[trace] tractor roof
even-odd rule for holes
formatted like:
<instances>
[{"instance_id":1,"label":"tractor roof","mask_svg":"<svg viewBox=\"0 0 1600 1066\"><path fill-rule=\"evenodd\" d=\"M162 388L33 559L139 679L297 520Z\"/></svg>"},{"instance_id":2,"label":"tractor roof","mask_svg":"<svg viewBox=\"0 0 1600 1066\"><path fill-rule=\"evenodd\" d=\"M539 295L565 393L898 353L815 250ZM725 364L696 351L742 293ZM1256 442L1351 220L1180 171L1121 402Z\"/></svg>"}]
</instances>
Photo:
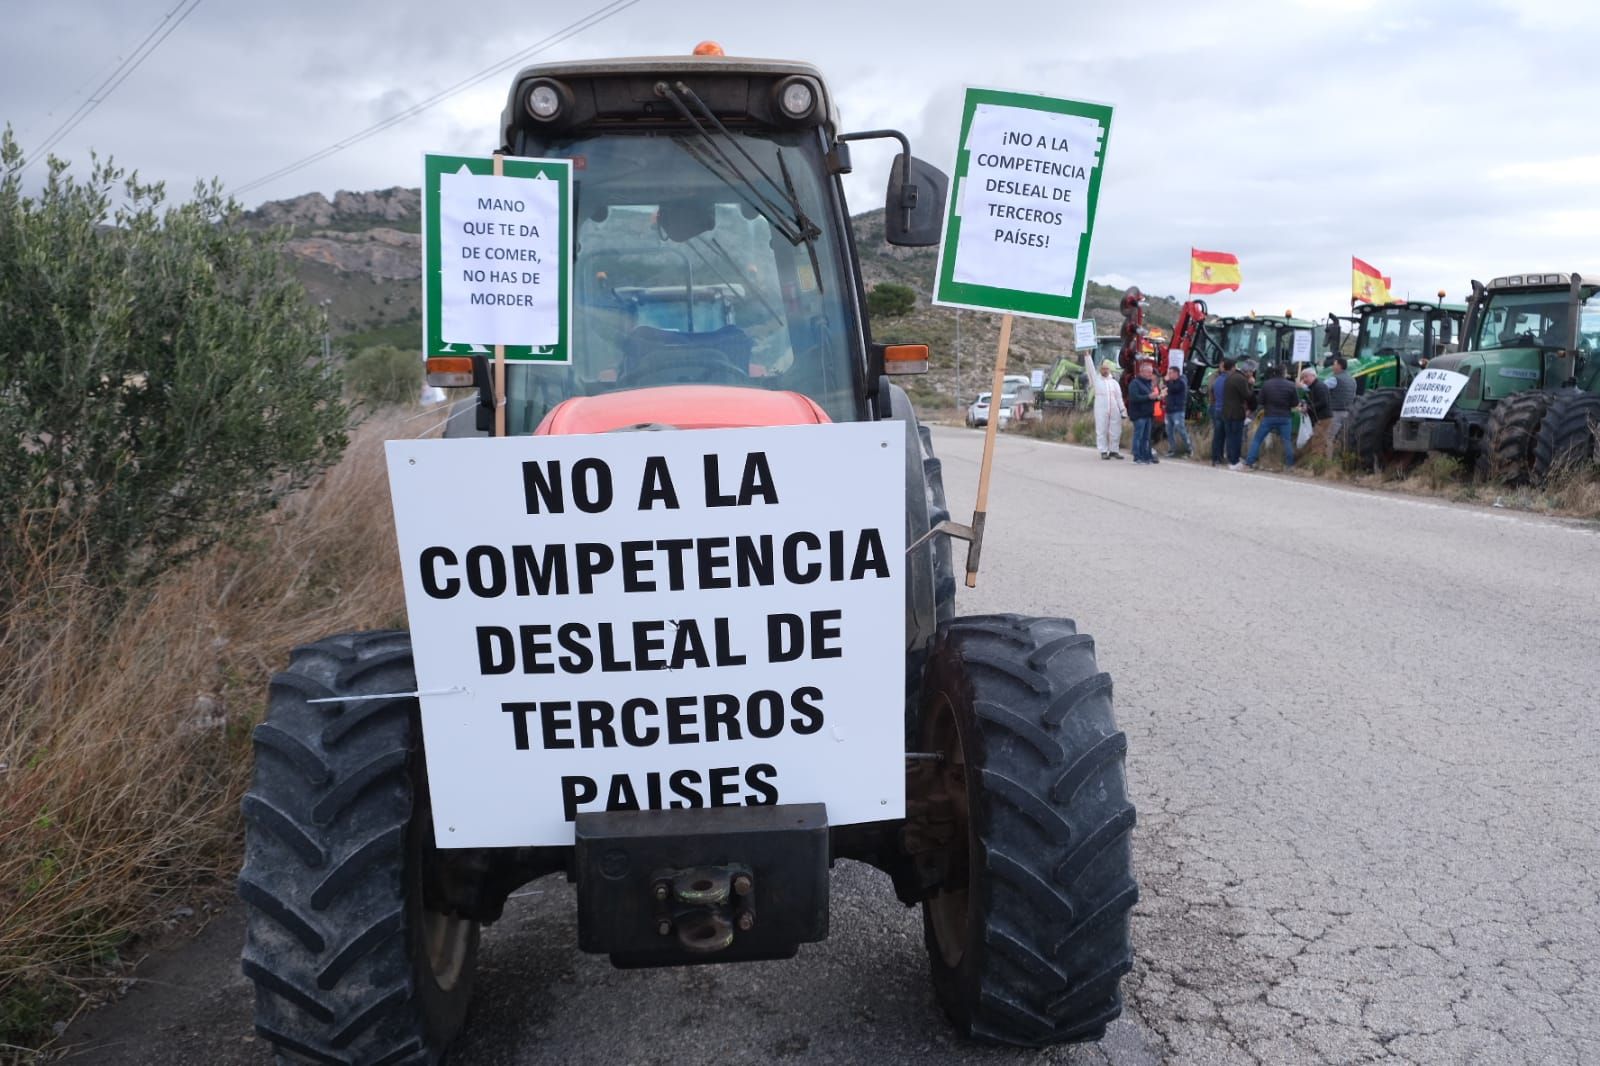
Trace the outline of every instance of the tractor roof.
<instances>
[{"instance_id":1,"label":"tractor roof","mask_svg":"<svg viewBox=\"0 0 1600 1066\"><path fill-rule=\"evenodd\" d=\"M1467 305L1459 303L1443 302L1439 300L1410 298L1399 300L1393 300L1386 304L1363 304L1354 309L1356 315L1364 315L1389 308L1441 310L1448 312L1465 313Z\"/></svg>"},{"instance_id":2,"label":"tractor roof","mask_svg":"<svg viewBox=\"0 0 1600 1066\"><path fill-rule=\"evenodd\" d=\"M1548 272L1544 273L1529 273L1497 277L1488 283L1489 290L1556 287L1568 287L1576 277L1581 283L1600 284L1600 272L1585 273L1581 275L1577 275L1564 272Z\"/></svg>"},{"instance_id":3,"label":"tractor roof","mask_svg":"<svg viewBox=\"0 0 1600 1066\"><path fill-rule=\"evenodd\" d=\"M1223 319L1224 324L1231 324L1251 321L1279 326L1285 326L1300 329L1308 329L1319 328L1321 323L1291 317L1274 315L1246 315L1228 317Z\"/></svg>"},{"instance_id":4,"label":"tractor roof","mask_svg":"<svg viewBox=\"0 0 1600 1066\"><path fill-rule=\"evenodd\" d=\"M814 65L800 61L712 55L669 55L565 61L532 65L521 70L513 80L501 120L503 144L512 145L512 131L517 125L525 89L532 80L546 78L568 83L606 80L626 84L628 100L655 102L650 83L665 77L689 80L692 89L696 83L743 78L773 81L796 76L812 79L820 91L823 120L830 131L839 128L839 113L822 74Z\"/></svg>"}]
</instances>

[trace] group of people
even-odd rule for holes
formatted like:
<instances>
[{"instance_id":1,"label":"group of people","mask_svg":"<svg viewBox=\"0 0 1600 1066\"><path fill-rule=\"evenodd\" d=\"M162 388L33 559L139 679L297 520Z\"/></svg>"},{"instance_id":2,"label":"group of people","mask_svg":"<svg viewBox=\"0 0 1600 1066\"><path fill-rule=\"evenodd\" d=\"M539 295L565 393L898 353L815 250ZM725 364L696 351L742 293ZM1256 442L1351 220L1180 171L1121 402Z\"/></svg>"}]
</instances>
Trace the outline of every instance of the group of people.
<instances>
[{"instance_id":1,"label":"group of people","mask_svg":"<svg viewBox=\"0 0 1600 1066\"><path fill-rule=\"evenodd\" d=\"M1108 358L1101 361L1097 376L1090 366L1090 356L1086 352L1084 360L1094 395L1093 407L1097 447L1103 460L1123 459L1120 449L1123 418L1131 419L1133 427L1132 449L1135 464L1158 464L1152 445L1156 404L1163 404L1169 457L1174 458L1193 453L1185 416L1188 398L1188 384L1176 368L1168 369L1164 381L1156 379L1154 360L1139 360L1135 377L1130 383L1125 402L1119 380L1112 374L1113 364Z\"/></svg>"},{"instance_id":2,"label":"group of people","mask_svg":"<svg viewBox=\"0 0 1600 1066\"><path fill-rule=\"evenodd\" d=\"M1297 385L1285 376L1283 365L1268 366L1258 388L1253 363L1241 367L1235 359L1225 358L1210 384L1212 422L1212 466L1227 465L1230 470L1255 469L1265 440L1275 434L1282 440L1285 468L1293 467L1296 456L1292 414L1298 407L1311 422L1312 432L1305 448L1332 457L1335 442L1352 408L1357 390L1343 356L1335 357L1332 377L1324 383L1312 369L1301 370ZM1156 380L1154 360L1140 359L1125 400L1111 360L1102 360L1096 375L1086 352L1084 358L1093 392L1096 445L1103 460L1121 459L1120 445L1123 417L1133 421L1133 455L1135 464L1157 464L1152 444L1156 404L1164 404L1169 457L1176 458L1193 453L1186 423L1188 384L1177 368L1168 368L1164 381ZM1262 417L1246 452L1242 443L1246 422L1259 407Z\"/></svg>"}]
</instances>

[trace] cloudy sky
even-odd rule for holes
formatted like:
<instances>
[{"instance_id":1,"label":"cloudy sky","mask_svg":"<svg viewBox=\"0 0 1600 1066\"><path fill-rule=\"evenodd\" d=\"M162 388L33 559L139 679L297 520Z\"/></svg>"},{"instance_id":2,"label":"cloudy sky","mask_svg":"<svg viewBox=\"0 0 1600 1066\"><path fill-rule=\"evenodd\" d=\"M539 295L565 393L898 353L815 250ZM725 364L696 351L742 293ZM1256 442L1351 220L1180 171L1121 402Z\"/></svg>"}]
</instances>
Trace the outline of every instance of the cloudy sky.
<instances>
[{"instance_id":1,"label":"cloudy sky","mask_svg":"<svg viewBox=\"0 0 1600 1066\"><path fill-rule=\"evenodd\" d=\"M639 0L541 53L540 60L688 51L698 39L719 39L730 53L811 60L827 75L848 128L900 127L921 157L950 169L962 85L1006 88L1109 102L1116 107L1091 267L1095 278L1163 294L1185 290L1190 245L1239 254L1245 287L1212 299L1212 310L1321 314L1348 306L1349 257L1355 253L1391 275L1399 293L1464 295L1469 278L1534 269L1600 271L1600 123L1595 68L1600 62L1600 4L1555 0L1223 0L1121 4L1075 0L932 0L912 5L838 0ZM236 189L331 145L539 43L605 4L541 5L498 0L279 0L266 4L200 0L165 41L54 149L76 164L93 149L181 189L212 175ZM187 11L192 0L3 0L6 32L0 36L0 115L31 153L168 14ZM418 184L422 150L490 151L511 73L507 71L353 147L242 195L249 204L302 193ZM880 204L888 154L859 145L850 193L853 211Z\"/></svg>"}]
</instances>

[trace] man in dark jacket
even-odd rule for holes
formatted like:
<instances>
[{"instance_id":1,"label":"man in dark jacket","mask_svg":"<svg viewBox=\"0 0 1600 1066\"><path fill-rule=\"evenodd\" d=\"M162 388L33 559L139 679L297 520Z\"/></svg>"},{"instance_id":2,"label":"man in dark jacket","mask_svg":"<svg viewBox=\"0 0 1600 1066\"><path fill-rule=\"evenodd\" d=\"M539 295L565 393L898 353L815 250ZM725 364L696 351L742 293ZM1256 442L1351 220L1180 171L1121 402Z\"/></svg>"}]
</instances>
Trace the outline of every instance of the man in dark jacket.
<instances>
[{"instance_id":1,"label":"man in dark jacket","mask_svg":"<svg viewBox=\"0 0 1600 1066\"><path fill-rule=\"evenodd\" d=\"M1254 402L1251 386L1244 372L1239 369L1233 360L1224 360L1223 366L1227 373L1227 379L1223 391L1223 423L1226 439L1225 450L1230 469L1237 470L1242 469L1241 460L1242 441L1245 420Z\"/></svg>"},{"instance_id":2,"label":"man in dark jacket","mask_svg":"<svg viewBox=\"0 0 1600 1066\"><path fill-rule=\"evenodd\" d=\"M1293 467L1295 455L1292 432L1292 413L1298 403L1298 394L1294 385L1283 376L1283 368L1281 364L1266 368L1267 379L1260 388L1260 400L1263 416L1253 437L1245 463L1246 468L1255 469L1262 443L1270 433L1277 433L1283 442L1286 469Z\"/></svg>"},{"instance_id":3,"label":"man in dark jacket","mask_svg":"<svg viewBox=\"0 0 1600 1066\"><path fill-rule=\"evenodd\" d=\"M1224 404L1223 393L1226 386L1229 371L1233 365L1232 360L1224 359L1215 373L1209 386L1211 397L1212 466L1219 466L1224 462L1226 436L1223 409Z\"/></svg>"},{"instance_id":4,"label":"man in dark jacket","mask_svg":"<svg viewBox=\"0 0 1600 1066\"><path fill-rule=\"evenodd\" d=\"M1165 416L1169 457L1177 457L1190 454L1192 450L1186 424L1186 413L1188 398L1188 384L1178 367L1174 366L1168 369L1166 377Z\"/></svg>"},{"instance_id":5,"label":"man in dark jacket","mask_svg":"<svg viewBox=\"0 0 1600 1066\"><path fill-rule=\"evenodd\" d=\"M1325 454L1328 446L1327 442L1333 428L1330 392L1326 384L1319 379L1315 371L1308 368L1300 373L1300 384L1307 394L1306 407L1312 421L1312 435L1305 450L1313 454Z\"/></svg>"},{"instance_id":6,"label":"man in dark jacket","mask_svg":"<svg viewBox=\"0 0 1600 1066\"><path fill-rule=\"evenodd\" d=\"M1129 383L1128 400L1128 411L1133 423L1133 442L1132 447L1135 464L1154 464L1160 462L1155 458L1151 445L1155 401L1158 397L1159 386L1154 378L1154 361L1149 359L1139 359L1137 366L1137 376Z\"/></svg>"}]
</instances>

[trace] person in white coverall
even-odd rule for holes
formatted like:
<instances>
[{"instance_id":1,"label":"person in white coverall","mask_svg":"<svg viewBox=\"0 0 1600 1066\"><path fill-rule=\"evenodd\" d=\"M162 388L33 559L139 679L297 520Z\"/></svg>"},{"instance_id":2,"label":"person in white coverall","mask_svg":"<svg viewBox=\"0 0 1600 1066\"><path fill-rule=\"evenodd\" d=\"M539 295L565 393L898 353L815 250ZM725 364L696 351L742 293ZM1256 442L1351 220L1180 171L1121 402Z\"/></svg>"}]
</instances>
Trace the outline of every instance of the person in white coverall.
<instances>
[{"instance_id":1,"label":"person in white coverall","mask_svg":"<svg viewBox=\"0 0 1600 1066\"><path fill-rule=\"evenodd\" d=\"M1123 419L1127 413L1119 383L1112 373L1112 362L1103 358L1097 374L1093 369L1091 353L1085 352L1084 361L1089 387L1094 390L1093 411L1097 446L1102 459L1121 459L1120 446Z\"/></svg>"}]
</instances>

